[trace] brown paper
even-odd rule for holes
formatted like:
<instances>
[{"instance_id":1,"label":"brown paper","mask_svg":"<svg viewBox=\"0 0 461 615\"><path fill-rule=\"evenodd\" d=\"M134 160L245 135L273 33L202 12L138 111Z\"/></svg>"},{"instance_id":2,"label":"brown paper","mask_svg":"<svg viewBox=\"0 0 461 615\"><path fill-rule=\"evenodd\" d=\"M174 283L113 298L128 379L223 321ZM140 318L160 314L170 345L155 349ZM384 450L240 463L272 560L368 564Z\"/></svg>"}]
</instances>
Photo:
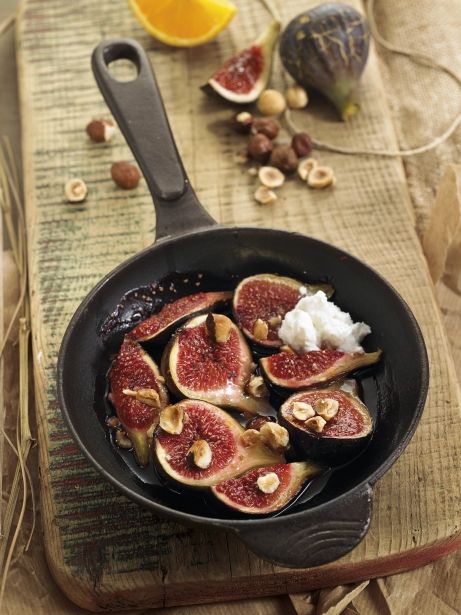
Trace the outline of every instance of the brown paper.
<instances>
[{"instance_id":1,"label":"brown paper","mask_svg":"<svg viewBox=\"0 0 461 615\"><path fill-rule=\"evenodd\" d=\"M436 283L443 277L448 287L456 292L460 292L461 272L461 166L452 164L447 167L438 187L435 203L431 211L427 227L423 240L423 247L427 260L433 282Z\"/></svg>"}]
</instances>

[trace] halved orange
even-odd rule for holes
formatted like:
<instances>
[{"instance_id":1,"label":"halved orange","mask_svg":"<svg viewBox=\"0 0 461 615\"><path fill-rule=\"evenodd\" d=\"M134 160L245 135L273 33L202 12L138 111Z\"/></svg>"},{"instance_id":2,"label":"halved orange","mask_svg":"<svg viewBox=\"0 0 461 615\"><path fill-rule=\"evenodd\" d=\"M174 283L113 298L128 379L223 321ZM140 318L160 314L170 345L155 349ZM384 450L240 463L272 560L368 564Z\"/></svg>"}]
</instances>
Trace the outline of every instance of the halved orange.
<instances>
[{"instance_id":1,"label":"halved orange","mask_svg":"<svg viewBox=\"0 0 461 615\"><path fill-rule=\"evenodd\" d=\"M236 12L236 6L228 0L128 0L130 6L136 16L145 29L153 36L159 40L169 45L181 47L192 47L208 42L217 36L228 24Z\"/></svg>"}]
</instances>

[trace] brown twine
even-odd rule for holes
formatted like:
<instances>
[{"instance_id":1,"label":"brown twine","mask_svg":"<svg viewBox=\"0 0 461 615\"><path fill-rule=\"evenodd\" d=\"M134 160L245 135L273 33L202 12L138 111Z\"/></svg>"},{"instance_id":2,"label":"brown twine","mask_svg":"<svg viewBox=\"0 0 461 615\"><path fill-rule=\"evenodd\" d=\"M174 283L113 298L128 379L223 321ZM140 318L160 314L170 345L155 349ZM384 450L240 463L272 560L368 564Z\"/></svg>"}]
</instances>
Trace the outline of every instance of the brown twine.
<instances>
[{"instance_id":1,"label":"brown twine","mask_svg":"<svg viewBox=\"0 0 461 615\"><path fill-rule=\"evenodd\" d=\"M444 132L429 142L420 146L408 149L396 149L398 150L384 149L352 148L339 146L318 140L312 139L313 146L317 149L343 154L384 156L389 157L405 157L417 155L431 150L448 140L461 124L461 111L458 114ZM456 72L427 55L400 47L386 40L380 33L376 24L374 7L376 0L367 0L367 15L372 37L377 44L390 52L402 55L427 66L443 72L449 76L461 86L461 78ZM286 109L284 113L284 118L290 132L296 133L301 131L292 118L290 110ZM276 21L280 19L279 12L270 0L260 0Z\"/></svg>"}]
</instances>

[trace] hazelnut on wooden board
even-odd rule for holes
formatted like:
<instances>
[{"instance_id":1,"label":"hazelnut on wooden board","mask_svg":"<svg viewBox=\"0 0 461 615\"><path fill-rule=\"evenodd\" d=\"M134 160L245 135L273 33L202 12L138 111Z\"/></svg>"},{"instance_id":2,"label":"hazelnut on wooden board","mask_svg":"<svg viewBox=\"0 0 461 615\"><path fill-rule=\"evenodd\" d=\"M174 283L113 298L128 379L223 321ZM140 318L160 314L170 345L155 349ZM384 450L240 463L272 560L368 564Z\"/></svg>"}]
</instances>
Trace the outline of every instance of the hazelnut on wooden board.
<instances>
[{"instance_id":1,"label":"hazelnut on wooden board","mask_svg":"<svg viewBox=\"0 0 461 615\"><path fill-rule=\"evenodd\" d=\"M114 182L121 188L127 190L133 189L137 187L139 183L141 175L137 167L136 166L125 161L118 161L120 162L113 163L111 169L111 175Z\"/></svg>"},{"instance_id":2,"label":"hazelnut on wooden board","mask_svg":"<svg viewBox=\"0 0 461 615\"><path fill-rule=\"evenodd\" d=\"M280 129L280 125L275 119L271 118L255 118L252 123L251 128L251 134L263 134L272 140L276 138L278 134Z\"/></svg>"},{"instance_id":3,"label":"hazelnut on wooden board","mask_svg":"<svg viewBox=\"0 0 461 615\"><path fill-rule=\"evenodd\" d=\"M241 134L248 134L252 127L253 122L253 118L252 114L246 111L242 111L234 115L232 123L235 131Z\"/></svg>"},{"instance_id":4,"label":"hazelnut on wooden board","mask_svg":"<svg viewBox=\"0 0 461 615\"><path fill-rule=\"evenodd\" d=\"M264 166L259 169L258 176L260 181L262 185L271 188L276 188L282 186L285 180L285 176L278 168L268 166Z\"/></svg>"},{"instance_id":5,"label":"hazelnut on wooden board","mask_svg":"<svg viewBox=\"0 0 461 615\"><path fill-rule=\"evenodd\" d=\"M298 157L302 158L303 157L309 156L312 151L313 147L312 141L309 135L304 132L300 132L293 135L291 145Z\"/></svg>"},{"instance_id":6,"label":"hazelnut on wooden board","mask_svg":"<svg viewBox=\"0 0 461 615\"><path fill-rule=\"evenodd\" d=\"M257 188L254 194L254 197L257 202L263 205L268 205L273 203L277 201L277 196L274 191L271 190L267 187L262 185Z\"/></svg>"},{"instance_id":7,"label":"hazelnut on wooden board","mask_svg":"<svg viewBox=\"0 0 461 615\"><path fill-rule=\"evenodd\" d=\"M92 141L97 143L106 142L110 141L114 135L116 131L115 125L112 120L108 119L94 119L87 125L86 130L88 135Z\"/></svg>"},{"instance_id":8,"label":"hazelnut on wooden board","mask_svg":"<svg viewBox=\"0 0 461 615\"><path fill-rule=\"evenodd\" d=\"M67 181L64 188L65 194L68 201L72 203L76 203L83 202L87 195L88 191L87 187L85 183L82 179L78 178L74 178Z\"/></svg>"},{"instance_id":9,"label":"hazelnut on wooden board","mask_svg":"<svg viewBox=\"0 0 461 615\"><path fill-rule=\"evenodd\" d=\"M268 137L263 134L258 133L258 134L251 136L248 143L248 153L249 157L255 160L263 163L267 161L273 149L273 145L271 141Z\"/></svg>"},{"instance_id":10,"label":"hazelnut on wooden board","mask_svg":"<svg viewBox=\"0 0 461 615\"><path fill-rule=\"evenodd\" d=\"M322 189L330 186L335 183L335 177L332 168L327 166L322 166L316 165L311 171L308 175L307 179L307 183L309 187L317 189Z\"/></svg>"},{"instance_id":11,"label":"hazelnut on wooden board","mask_svg":"<svg viewBox=\"0 0 461 615\"><path fill-rule=\"evenodd\" d=\"M298 109L305 108L309 102L308 95L305 89L298 85L293 85L288 88L285 92L285 97L288 107L292 109Z\"/></svg>"},{"instance_id":12,"label":"hazelnut on wooden board","mask_svg":"<svg viewBox=\"0 0 461 615\"><path fill-rule=\"evenodd\" d=\"M277 168L281 171L286 174L290 174L297 170L298 164L298 158L294 150L290 146L286 145L279 145L274 148L271 154L270 159L270 165Z\"/></svg>"},{"instance_id":13,"label":"hazelnut on wooden board","mask_svg":"<svg viewBox=\"0 0 461 615\"><path fill-rule=\"evenodd\" d=\"M260 112L261 113L266 116L275 116L281 114L285 110L286 106L286 102L284 97L281 93L276 90L272 89L267 89L262 92L257 102L257 107Z\"/></svg>"},{"instance_id":14,"label":"hazelnut on wooden board","mask_svg":"<svg viewBox=\"0 0 461 615\"><path fill-rule=\"evenodd\" d=\"M303 181L307 181L309 174L317 165L317 161L313 158L307 158L300 161L297 169L298 175Z\"/></svg>"}]
</instances>

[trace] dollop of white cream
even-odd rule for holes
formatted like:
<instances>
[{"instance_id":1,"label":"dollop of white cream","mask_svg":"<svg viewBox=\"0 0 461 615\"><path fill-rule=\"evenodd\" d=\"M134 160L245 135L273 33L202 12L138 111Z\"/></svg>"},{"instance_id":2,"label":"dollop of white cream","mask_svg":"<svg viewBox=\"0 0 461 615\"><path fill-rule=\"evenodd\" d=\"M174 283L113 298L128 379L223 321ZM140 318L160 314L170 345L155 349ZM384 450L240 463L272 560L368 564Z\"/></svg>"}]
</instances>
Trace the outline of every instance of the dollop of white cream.
<instances>
[{"instance_id":1,"label":"dollop of white cream","mask_svg":"<svg viewBox=\"0 0 461 615\"><path fill-rule=\"evenodd\" d=\"M315 293L301 298L293 309L286 314L279 329L278 334L281 340L298 352L317 350L327 347L346 352L365 352L360 343L363 338L371 332L371 328L363 322L354 323L349 313L344 312L330 300L322 290Z\"/></svg>"}]
</instances>

